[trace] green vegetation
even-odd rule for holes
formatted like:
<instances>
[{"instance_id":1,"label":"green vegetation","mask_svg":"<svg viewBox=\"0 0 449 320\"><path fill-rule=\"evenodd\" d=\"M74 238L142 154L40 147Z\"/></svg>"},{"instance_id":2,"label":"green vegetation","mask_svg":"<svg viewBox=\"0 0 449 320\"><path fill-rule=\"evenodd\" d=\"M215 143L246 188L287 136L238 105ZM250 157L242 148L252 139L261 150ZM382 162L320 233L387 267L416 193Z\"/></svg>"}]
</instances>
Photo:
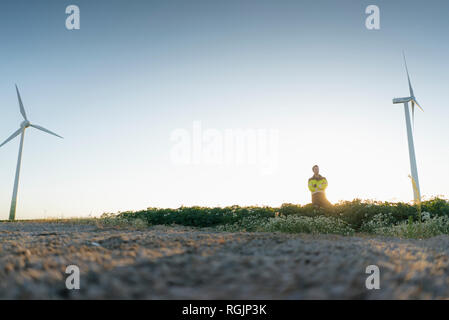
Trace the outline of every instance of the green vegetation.
<instances>
[{"instance_id":1,"label":"green vegetation","mask_svg":"<svg viewBox=\"0 0 449 320\"><path fill-rule=\"evenodd\" d=\"M328 210L314 208L311 204L305 205L283 204L280 208L264 207L243 207L235 206L220 208L196 207L182 207L174 209L149 208L145 210L133 212L123 212L116 214L105 214L102 218L112 225L116 223L132 223L154 225L169 225L173 224L196 227L212 227L218 230L225 231L287 232L292 233L322 233L348 235L356 233L365 233L408 238L424 238L444 234L449 234L449 202L441 198L434 198L422 202L420 210L416 206L405 203L398 203L356 200L340 202Z\"/></svg>"},{"instance_id":2,"label":"green vegetation","mask_svg":"<svg viewBox=\"0 0 449 320\"><path fill-rule=\"evenodd\" d=\"M352 235L355 231L346 223L340 219L331 217L321 216L312 217L293 215L276 217L261 221L260 219L249 218L245 218L238 222L233 224L221 225L217 227L218 230L234 232L239 231L266 232L304 233L319 234L329 234Z\"/></svg>"},{"instance_id":3,"label":"green vegetation","mask_svg":"<svg viewBox=\"0 0 449 320\"><path fill-rule=\"evenodd\" d=\"M218 231L241 232L275 232L298 233L352 235L357 233L362 234L369 234L405 238L426 238L449 233L449 201L445 199L436 197L422 202L420 207L406 203L398 203L356 200L339 202L327 210L314 208L311 204L306 205L284 204L280 207L247 207L233 206L221 208L197 207L182 207L174 209L149 208L145 210L103 214L100 218L86 218L25 220L29 222L52 223L90 224L100 228L128 228L143 229L153 225L179 225L203 228L212 228ZM11 221L5 220L1 223L20 223L24 221Z\"/></svg>"}]
</instances>

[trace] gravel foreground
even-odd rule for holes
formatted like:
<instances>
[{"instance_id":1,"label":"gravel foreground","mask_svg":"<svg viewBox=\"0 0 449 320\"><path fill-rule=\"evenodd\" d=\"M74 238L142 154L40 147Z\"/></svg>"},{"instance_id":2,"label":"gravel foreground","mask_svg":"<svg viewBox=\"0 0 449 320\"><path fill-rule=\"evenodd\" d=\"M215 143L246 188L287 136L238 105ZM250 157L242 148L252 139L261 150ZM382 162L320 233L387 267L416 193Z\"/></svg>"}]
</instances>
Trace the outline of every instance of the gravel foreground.
<instances>
[{"instance_id":1,"label":"gravel foreground","mask_svg":"<svg viewBox=\"0 0 449 320\"><path fill-rule=\"evenodd\" d=\"M449 297L449 236L441 236L425 240L406 240L378 237L348 237L328 235L319 235L267 233L235 233L217 232L207 229L157 226L139 230L130 228L105 228L85 224L20 222L16 223L0 223L0 299L443 299ZM81 289L77 290L66 290L65 281L68 276L65 272L67 265L77 265L80 269ZM365 273L366 267L374 264L380 268L380 290L366 290L365 281L369 275Z\"/></svg>"}]
</instances>

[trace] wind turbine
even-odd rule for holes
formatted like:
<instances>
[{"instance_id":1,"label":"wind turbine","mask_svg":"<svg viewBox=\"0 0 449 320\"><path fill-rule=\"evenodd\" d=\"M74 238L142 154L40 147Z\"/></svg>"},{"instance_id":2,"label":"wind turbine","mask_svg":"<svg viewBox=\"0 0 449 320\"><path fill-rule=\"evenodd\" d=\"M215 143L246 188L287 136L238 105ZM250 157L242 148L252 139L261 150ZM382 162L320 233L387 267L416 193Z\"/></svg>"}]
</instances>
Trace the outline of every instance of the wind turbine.
<instances>
[{"instance_id":1,"label":"wind turbine","mask_svg":"<svg viewBox=\"0 0 449 320\"><path fill-rule=\"evenodd\" d=\"M409 75L405 54L403 53L404 62L408 81L410 96L402 98L393 98L393 104L398 104L403 103L404 107L405 116L407 133L409 154L411 171L412 184L414 195L414 200L419 203L421 200L421 196L417 169L415 153L413 138L412 128L410 118L410 114L409 110L408 103L411 102L412 110L412 118L414 123L414 111L415 105L419 107L424 112L420 105L415 98Z\"/></svg>"},{"instance_id":2,"label":"wind turbine","mask_svg":"<svg viewBox=\"0 0 449 320\"><path fill-rule=\"evenodd\" d=\"M64 138L55 133L41 126L37 125L31 124L28 119L21 99L19 91L16 84L16 90L19 104L20 112L25 120L21 124L19 129L16 131L1 144L0 143L0 147L1 147L20 134L21 134L21 137L18 158L14 185L9 218L10 220L14 220L15 216L17 200L18 186L21 164L23 146L24 140L25 130L29 127L33 127L40 130L60 138Z\"/></svg>"}]
</instances>

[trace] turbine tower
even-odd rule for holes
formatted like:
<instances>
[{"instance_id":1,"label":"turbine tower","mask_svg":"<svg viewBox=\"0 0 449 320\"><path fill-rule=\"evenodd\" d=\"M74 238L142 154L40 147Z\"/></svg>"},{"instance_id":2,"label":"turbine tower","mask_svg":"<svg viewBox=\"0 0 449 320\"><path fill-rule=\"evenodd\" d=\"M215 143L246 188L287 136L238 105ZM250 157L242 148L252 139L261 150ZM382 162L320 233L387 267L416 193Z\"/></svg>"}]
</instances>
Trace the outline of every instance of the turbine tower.
<instances>
[{"instance_id":1,"label":"turbine tower","mask_svg":"<svg viewBox=\"0 0 449 320\"><path fill-rule=\"evenodd\" d=\"M19 178L20 174L21 162L25 131L29 127L33 127L40 130L58 137L62 139L62 137L51 131L41 126L37 125L31 124L28 119L21 99L19 91L16 84L16 90L19 104L20 112L25 120L20 124L20 128L4 141L0 146L1 147L20 134L21 134L21 137L19 151L16 170L15 179L12 198L9 219L14 220L15 218L17 199Z\"/></svg>"},{"instance_id":2,"label":"turbine tower","mask_svg":"<svg viewBox=\"0 0 449 320\"><path fill-rule=\"evenodd\" d=\"M419 104L415 98L409 75L405 54L403 54L404 62L408 81L410 96L402 98L393 98L393 104L398 104L402 103L404 106L408 143L411 173L412 180L412 184L414 195L414 199L418 204L421 200L421 196L417 169L415 153L413 137L412 128L409 109L408 105L411 101L412 113L412 118L414 123L414 111L415 105L419 107L422 111L424 111Z\"/></svg>"}]
</instances>

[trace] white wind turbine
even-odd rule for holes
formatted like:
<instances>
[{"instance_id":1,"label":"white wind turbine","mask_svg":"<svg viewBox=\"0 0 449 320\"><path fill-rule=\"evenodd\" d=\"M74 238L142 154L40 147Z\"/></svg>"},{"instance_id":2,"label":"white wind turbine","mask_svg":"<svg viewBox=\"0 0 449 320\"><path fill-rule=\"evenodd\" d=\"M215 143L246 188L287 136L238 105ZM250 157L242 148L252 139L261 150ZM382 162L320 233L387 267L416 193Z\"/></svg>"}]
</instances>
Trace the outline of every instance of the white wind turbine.
<instances>
[{"instance_id":1,"label":"white wind turbine","mask_svg":"<svg viewBox=\"0 0 449 320\"><path fill-rule=\"evenodd\" d=\"M14 221L15 216L17 200L18 186L20 171L22 154L24 138L25 130L30 126L40 130L58 137L62 139L62 137L51 131L41 126L37 125L31 124L28 119L21 99L19 91L16 84L16 89L20 110L20 112L25 120L20 124L20 128L4 141L0 146L1 147L20 134L21 134L21 138L18 157L15 179L13 192L10 211L9 219Z\"/></svg>"},{"instance_id":2,"label":"white wind turbine","mask_svg":"<svg viewBox=\"0 0 449 320\"><path fill-rule=\"evenodd\" d=\"M417 169L415 153L413 138L412 128L410 118L410 114L409 110L408 103L411 102L412 110L412 117L414 123L414 109L415 105L419 107L422 111L424 111L416 100L411 83L408 70L405 55L403 53L410 94L410 97L398 98L393 99L393 104L403 103L404 105L405 116L407 133L409 153L411 172L413 192L414 192L414 198L415 202L421 202L421 196Z\"/></svg>"}]
</instances>

